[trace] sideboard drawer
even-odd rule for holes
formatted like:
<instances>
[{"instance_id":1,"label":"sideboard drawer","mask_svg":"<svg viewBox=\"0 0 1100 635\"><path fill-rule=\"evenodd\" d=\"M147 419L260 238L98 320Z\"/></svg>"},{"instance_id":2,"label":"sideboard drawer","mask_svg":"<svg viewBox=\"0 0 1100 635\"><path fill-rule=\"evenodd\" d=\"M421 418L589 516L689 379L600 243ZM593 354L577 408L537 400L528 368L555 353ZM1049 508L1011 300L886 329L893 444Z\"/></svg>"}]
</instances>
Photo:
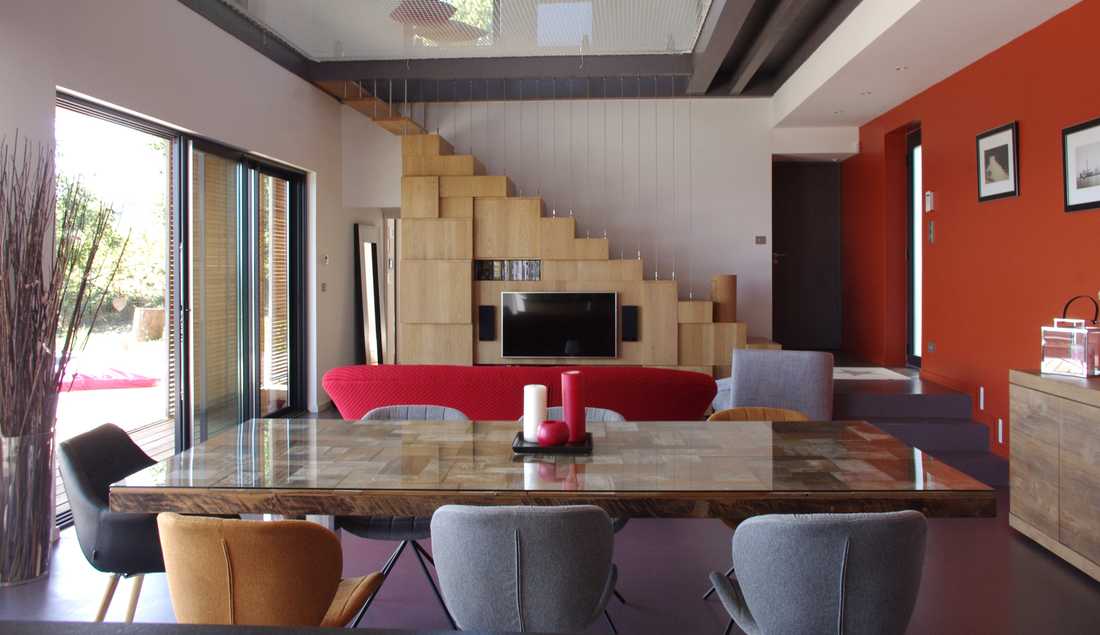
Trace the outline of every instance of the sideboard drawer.
<instances>
[{"instance_id":1,"label":"sideboard drawer","mask_svg":"<svg viewBox=\"0 0 1100 635\"><path fill-rule=\"evenodd\" d=\"M1100 410L1074 401L1061 400L1062 422L1060 456L1060 527L1059 540L1080 554L1100 564Z\"/></svg>"}]
</instances>

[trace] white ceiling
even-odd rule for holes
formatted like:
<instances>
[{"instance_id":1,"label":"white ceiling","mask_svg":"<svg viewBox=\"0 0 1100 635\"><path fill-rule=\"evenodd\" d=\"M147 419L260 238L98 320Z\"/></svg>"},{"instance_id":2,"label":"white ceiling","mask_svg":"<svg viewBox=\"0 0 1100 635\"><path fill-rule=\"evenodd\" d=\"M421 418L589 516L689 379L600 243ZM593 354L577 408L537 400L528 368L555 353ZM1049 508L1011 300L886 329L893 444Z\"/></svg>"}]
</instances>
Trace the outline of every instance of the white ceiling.
<instances>
[{"instance_id":1,"label":"white ceiling","mask_svg":"<svg viewBox=\"0 0 1100 635\"><path fill-rule=\"evenodd\" d=\"M862 50L834 64L807 64L802 70L814 69L821 77L814 78L820 85L788 112L777 112L777 124L783 126L856 126L864 124L1075 4L1079 0L920 0ZM867 3L892 2L897 0L865 0L848 19L859 19L858 11L875 9ZM814 55L829 55L831 50L843 50L841 46L830 47L828 39ZM804 82L808 79L795 73L788 82ZM842 24L831 37L845 37Z\"/></svg>"},{"instance_id":2,"label":"white ceiling","mask_svg":"<svg viewBox=\"0 0 1100 635\"><path fill-rule=\"evenodd\" d=\"M494 0L399 0L397 0L225 0L229 4L271 30L308 57L319 61L522 56L680 53L692 51L711 0L496 0L500 8L494 13ZM393 17L405 16L401 23Z\"/></svg>"}]
</instances>

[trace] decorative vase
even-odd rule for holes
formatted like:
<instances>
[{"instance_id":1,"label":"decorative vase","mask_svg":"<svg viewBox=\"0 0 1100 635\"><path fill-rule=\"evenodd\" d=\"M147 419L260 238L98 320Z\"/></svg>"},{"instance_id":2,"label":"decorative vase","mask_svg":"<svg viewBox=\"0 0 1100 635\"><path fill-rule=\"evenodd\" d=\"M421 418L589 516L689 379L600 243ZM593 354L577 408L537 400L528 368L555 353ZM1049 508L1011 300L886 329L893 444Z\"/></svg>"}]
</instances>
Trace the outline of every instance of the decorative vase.
<instances>
[{"instance_id":1,"label":"decorative vase","mask_svg":"<svg viewBox=\"0 0 1100 635\"><path fill-rule=\"evenodd\" d=\"M555 420L547 420L540 424L537 431L537 442L540 447L551 447L563 445L569 440L569 430L563 421Z\"/></svg>"},{"instance_id":2,"label":"decorative vase","mask_svg":"<svg viewBox=\"0 0 1100 635\"><path fill-rule=\"evenodd\" d=\"M49 563L52 531L54 524L54 503L52 495L53 473L53 432L15 436L0 436L0 586L13 586L33 581L47 575Z\"/></svg>"}]
</instances>

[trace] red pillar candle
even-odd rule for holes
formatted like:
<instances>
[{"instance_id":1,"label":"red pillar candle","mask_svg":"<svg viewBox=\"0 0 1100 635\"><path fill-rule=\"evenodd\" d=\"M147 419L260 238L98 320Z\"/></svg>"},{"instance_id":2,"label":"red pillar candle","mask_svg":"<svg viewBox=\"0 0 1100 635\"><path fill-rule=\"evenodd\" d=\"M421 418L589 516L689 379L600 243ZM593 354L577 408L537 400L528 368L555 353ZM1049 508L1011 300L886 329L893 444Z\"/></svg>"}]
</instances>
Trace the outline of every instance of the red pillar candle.
<instances>
[{"instance_id":1,"label":"red pillar candle","mask_svg":"<svg viewBox=\"0 0 1100 635\"><path fill-rule=\"evenodd\" d=\"M580 371L566 371L561 374L562 390L562 399L565 422L569 430L569 443L576 443L583 442L586 436L585 410L582 379Z\"/></svg>"}]
</instances>

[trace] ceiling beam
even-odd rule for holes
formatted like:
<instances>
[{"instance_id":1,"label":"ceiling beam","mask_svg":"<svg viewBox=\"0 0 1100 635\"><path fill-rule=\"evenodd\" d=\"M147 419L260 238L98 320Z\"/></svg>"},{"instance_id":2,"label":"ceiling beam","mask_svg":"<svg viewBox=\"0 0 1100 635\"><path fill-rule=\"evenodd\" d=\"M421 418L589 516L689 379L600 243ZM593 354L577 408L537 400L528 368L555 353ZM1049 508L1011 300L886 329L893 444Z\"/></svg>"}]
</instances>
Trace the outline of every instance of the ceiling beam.
<instances>
[{"instance_id":1,"label":"ceiling beam","mask_svg":"<svg viewBox=\"0 0 1100 635\"><path fill-rule=\"evenodd\" d=\"M804 8L803 0L780 0L747 53L738 64L731 78L729 94L733 96L741 95L745 89L794 22L794 18L800 10Z\"/></svg>"},{"instance_id":2,"label":"ceiling beam","mask_svg":"<svg viewBox=\"0 0 1100 635\"><path fill-rule=\"evenodd\" d=\"M223 2L206 0L179 0L182 4L284 68L304 79L309 80L311 67L313 62L283 40L273 35L254 21Z\"/></svg>"},{"instance_id":3,"label":"ceiling beam","mask_svg":"<svg viewBox=\"0 0 1100 635\"><path fill-rule=\"evenodd\" d=\"M793 54L788 58L774 76L768 79L765 93L770 95L775 93L784 82L793 74L852 12L859 5L862 0L836 0L827 13L800 44Z\"/></svg>"},{"instance_id":4,"label":"ceiling beam","mask_svg":"<svg viewBox=\"0 0 1100 635\"><path fill-rule=\"evenodd\" d=\"M725 58L732 47L754 4L754 0L713 0L707 15L692 57L694 70L688 84L687 93L693 95L705 95L710 88Z\"/></svg>"},{"instance_id":5,"label":"ceiling beam","mask_svg":"<svg viewBox=\"0 0 1100 635\"><path fill-rule=\"evenodd\" d=\"M544 56L532 57L458 58L359 61L317 62L310 67L311 79L315 81L378 79L464 80L609 77L680 75L690 75L692 71L692 54L652 54L646 55Z\"/></svg>"}]
</instances>

